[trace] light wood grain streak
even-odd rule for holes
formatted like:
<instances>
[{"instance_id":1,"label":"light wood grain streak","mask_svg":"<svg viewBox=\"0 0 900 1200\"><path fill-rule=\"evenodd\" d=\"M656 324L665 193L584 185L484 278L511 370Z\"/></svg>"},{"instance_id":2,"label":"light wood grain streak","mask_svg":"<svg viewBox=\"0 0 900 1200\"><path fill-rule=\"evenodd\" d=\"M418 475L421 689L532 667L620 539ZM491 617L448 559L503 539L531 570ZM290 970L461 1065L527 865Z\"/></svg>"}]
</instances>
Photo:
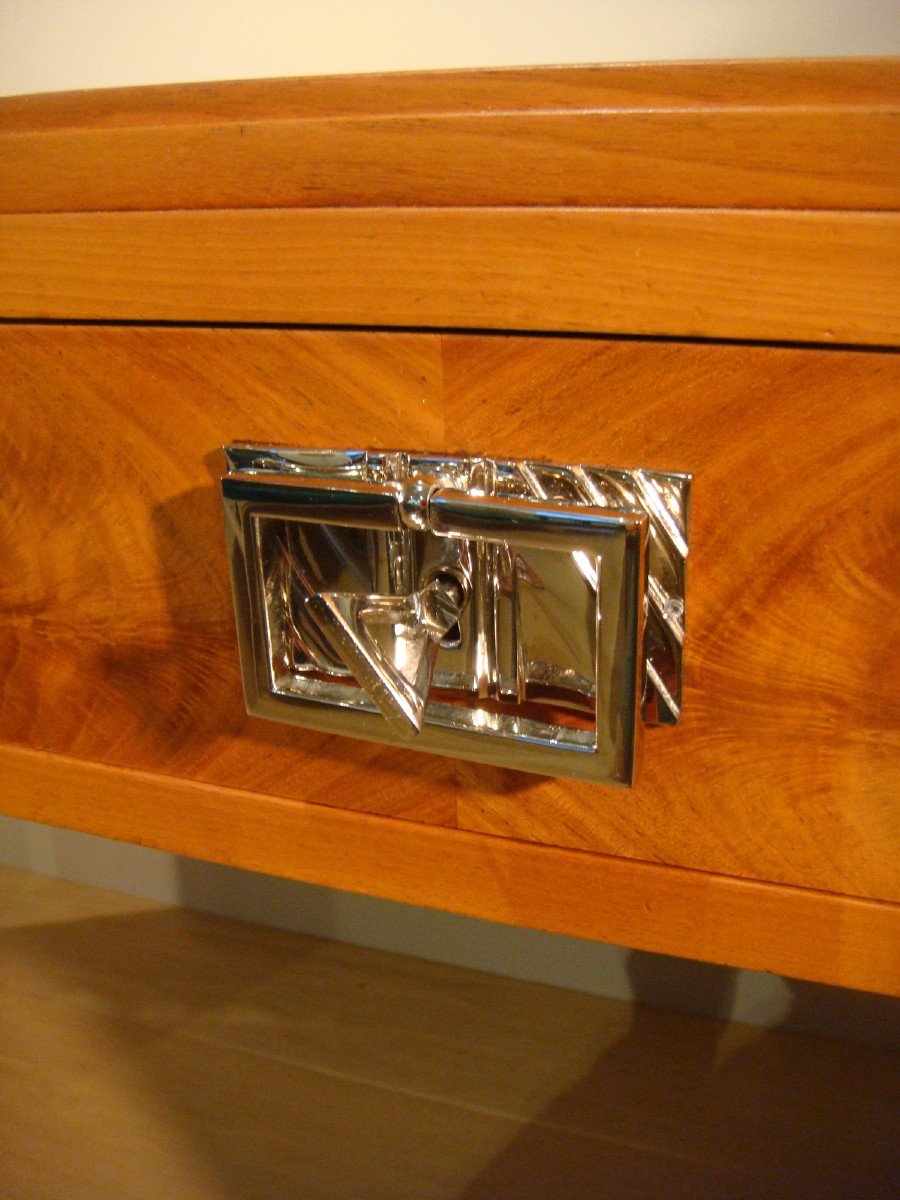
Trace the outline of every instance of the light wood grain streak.
<instances>
[{"instance_id":1,"label":"light wood grain streak","mask_svg":"<svg viewBox=\"0 0 900 1200\"><path fill-rule=\"evenodd\" d=\"M13 747L0 747L3 807L9 815L82 830L174 852L287 877L551 931L847 986L893 994L900 988L900 906L752 882L448 830L266 797L253 793L100 766Z\"/></svg>"},{"instance_id":2,"label":"light wood grain streak","mask_svg":"<svg viewBox=\"0 0 900 1200\"><path fill-rule=\"evenodd\" d=\"M0 212L331 206L484 205L665 206L890 209L900 203L900 180L896 169L897 113L877 110L781 107L776 109L663 111L445 114L425 116L333 117L68 130L0 135Z\"/></svg>"},{"instance_id":3,"label":"light wood grain streak","mask_svg":"<svg viewBox=\"0 0 900 1200\"><path fill-rule=\"evenodd\" d=\"M141 126L313 117L514 111L689 108L827 106L895 107L900 93L900 59L891 56L860 59L805 59L440 71L198 83L54 93L0 98L0 129L30 131L66 128Z\"/></svg>"},{"instance_id":4,"label":"light wood grain streak","mask_svg":"<svg viewBox=\"0 0 900 1200\"><path fill-rule=\"evenodd\" d=\"M521 329L891 344L900 339L900 220L893 214L667 210L328 209L84 214L7 215L0 218L0 315L19 318L271 322Z\"/></svg>"}]
</instances>

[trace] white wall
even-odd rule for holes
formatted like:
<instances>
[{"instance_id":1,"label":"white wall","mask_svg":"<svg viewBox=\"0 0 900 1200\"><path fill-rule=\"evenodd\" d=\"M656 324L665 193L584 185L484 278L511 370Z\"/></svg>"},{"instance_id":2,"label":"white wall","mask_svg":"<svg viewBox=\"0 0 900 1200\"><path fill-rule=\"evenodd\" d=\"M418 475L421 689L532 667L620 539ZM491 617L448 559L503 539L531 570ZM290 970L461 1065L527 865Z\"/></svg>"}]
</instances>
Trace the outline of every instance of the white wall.
<instances>
[{"instance_id":1,"label":"white wall","mask_svg":"<svg viewBox=\"0 0 900 1200\"><path fill-rule=\"evenodd\" d=\"M0 0L0 94L196 80L457 67L714 58L885 54L900 51L900 25L896 0Z\"/></svg>"},{"instance_id":2,"label":"white wall","mask_svg":"<svg viewBox=\"0 0 900 1200\"><path fill-rule=\"evenodd\" d=\"M900 25L894 0L430 0L149 0L0 0L0 94L181 81L350 72L547 63L900 53ZM67 878L328 936L594 992L769 1024L780 1024L859 1038L882 1039L888 1012L883 1001L756 974L694 964L417 909L222 868L0 817L0 862Z\"/></svg>"}]
</instances>

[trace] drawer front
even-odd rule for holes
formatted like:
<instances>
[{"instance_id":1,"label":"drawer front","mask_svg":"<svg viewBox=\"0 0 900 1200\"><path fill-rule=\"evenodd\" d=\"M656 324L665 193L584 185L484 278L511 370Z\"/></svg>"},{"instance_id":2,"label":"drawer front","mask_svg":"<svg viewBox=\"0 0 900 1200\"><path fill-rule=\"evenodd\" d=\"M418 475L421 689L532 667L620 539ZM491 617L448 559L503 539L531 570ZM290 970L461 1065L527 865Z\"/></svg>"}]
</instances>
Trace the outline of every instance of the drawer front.
<instances>
[{"instance_id":1,"label":"drawer front","mask_svg":"<svg viewBox=\"0 0 900 1200\"><path fill-rule=\"evenodd\" d=\"M601 339L198 328L5 326L0 333L5 516L0 587L0 741L83 759L274 796L712 872L883 899L897 893L886 845L896 835L890 711L896 690L891 598L898 527L890 478L895 459L897 359L883 353ZM218 492L219 446L235 438L296 444L457 450L694 472L684 714L679 727L648 730L637 787L615 790L432 757L254 720L244 714Z\"/></svg>"}]
</instances>

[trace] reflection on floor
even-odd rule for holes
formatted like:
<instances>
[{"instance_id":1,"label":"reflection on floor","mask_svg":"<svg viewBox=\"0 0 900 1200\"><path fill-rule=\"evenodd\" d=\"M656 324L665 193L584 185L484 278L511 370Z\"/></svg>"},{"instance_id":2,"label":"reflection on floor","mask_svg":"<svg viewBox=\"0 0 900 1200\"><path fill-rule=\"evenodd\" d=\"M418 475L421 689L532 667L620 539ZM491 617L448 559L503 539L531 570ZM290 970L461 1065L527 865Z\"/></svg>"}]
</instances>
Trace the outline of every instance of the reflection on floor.
<instances>
[{"instance_id":1,"label":"reflection on floor","mask_svg":"<svg viewBox=\"0 0 900 1200\"><path fill-rule=\"evenodd\" d=\"M0 869L0 1197L21 1200L445 1200L554 1200L644 1197L893 1198L898 1177L896 1063L887 1051L667 1012L230 921L8 869Z\"/></svg>"}]
</instances>

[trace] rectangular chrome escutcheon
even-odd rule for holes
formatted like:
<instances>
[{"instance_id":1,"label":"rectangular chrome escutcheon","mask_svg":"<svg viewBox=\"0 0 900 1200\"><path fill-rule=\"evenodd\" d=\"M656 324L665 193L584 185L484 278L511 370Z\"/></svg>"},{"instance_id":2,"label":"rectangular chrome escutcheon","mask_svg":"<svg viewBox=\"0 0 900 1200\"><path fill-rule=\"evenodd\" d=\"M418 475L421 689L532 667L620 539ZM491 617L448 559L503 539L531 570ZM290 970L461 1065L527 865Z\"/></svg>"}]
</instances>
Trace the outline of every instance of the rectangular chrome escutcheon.
<instances>
[{"instance_id":1,"label":"rectangular chrome escutcheon","mask_svg":"<svg viewBox=\"0 0 900 1200\"><path fill-rule=\"evenodd\" d=\"M226 447L228 470L222 486L245 699L250 714L375 741L404 742L425 750L535 772L620 784L633 782L642 724L672 724L679 718L690 475L403 452L327 451L238 443Z\"/></svg>"}]
</instances>

